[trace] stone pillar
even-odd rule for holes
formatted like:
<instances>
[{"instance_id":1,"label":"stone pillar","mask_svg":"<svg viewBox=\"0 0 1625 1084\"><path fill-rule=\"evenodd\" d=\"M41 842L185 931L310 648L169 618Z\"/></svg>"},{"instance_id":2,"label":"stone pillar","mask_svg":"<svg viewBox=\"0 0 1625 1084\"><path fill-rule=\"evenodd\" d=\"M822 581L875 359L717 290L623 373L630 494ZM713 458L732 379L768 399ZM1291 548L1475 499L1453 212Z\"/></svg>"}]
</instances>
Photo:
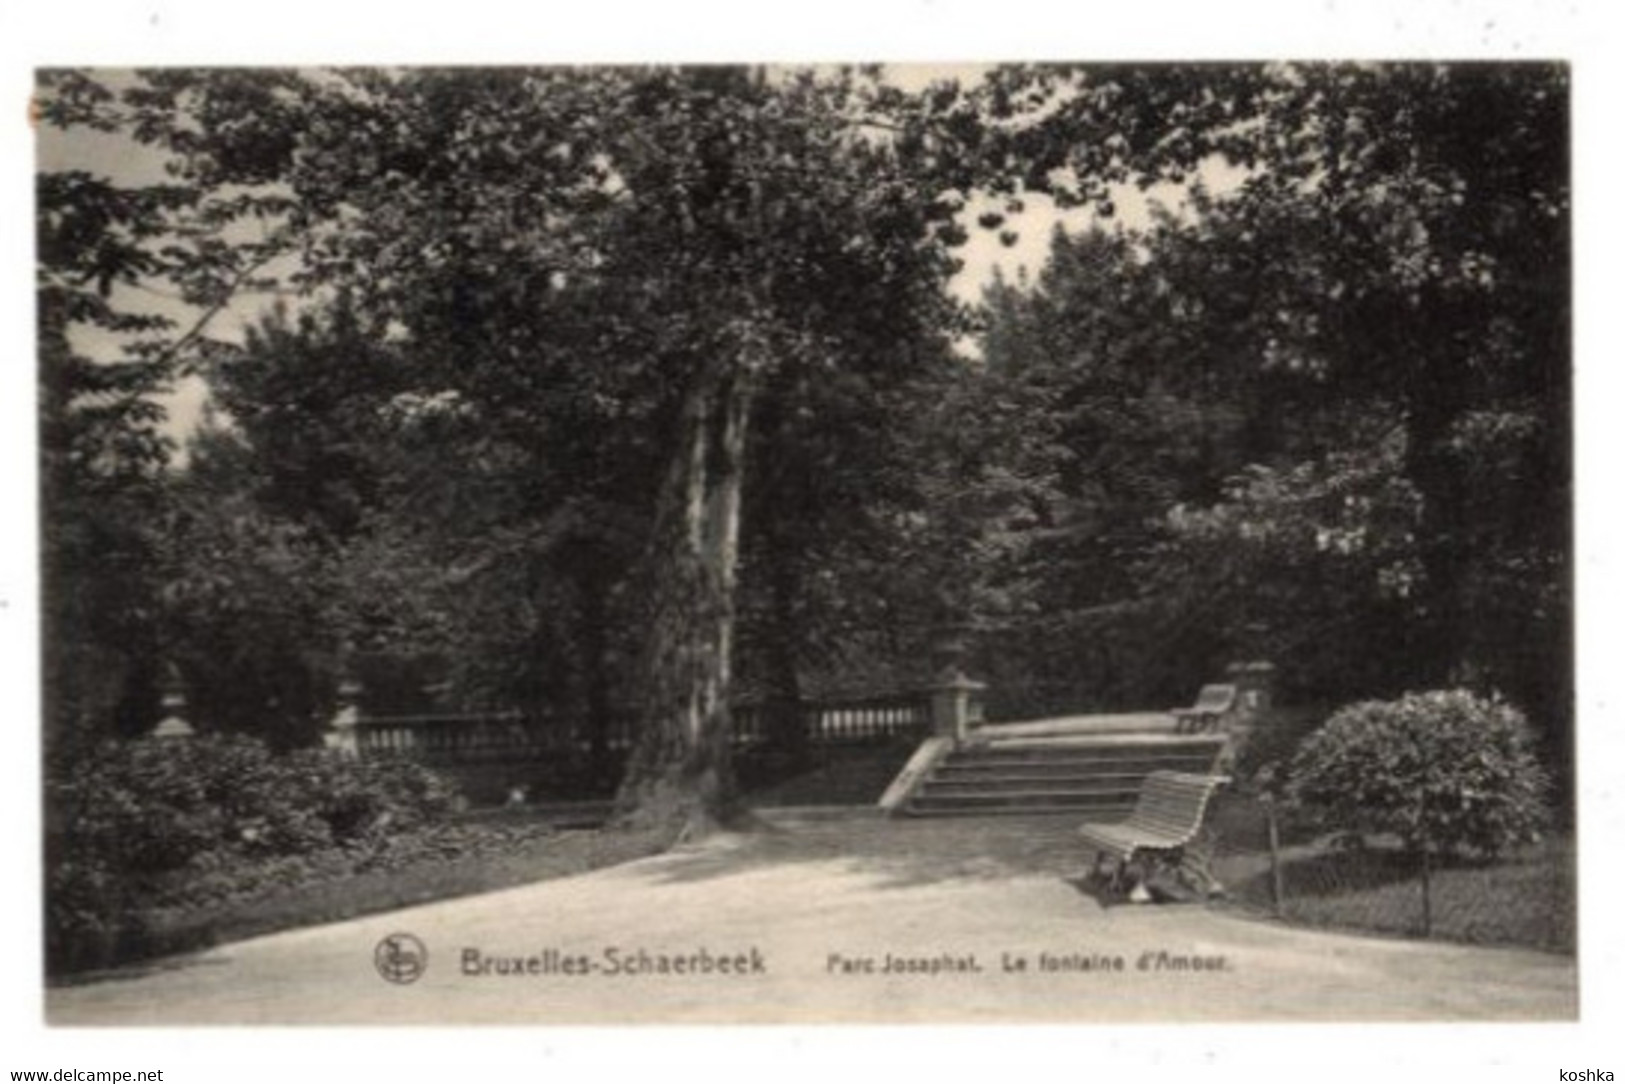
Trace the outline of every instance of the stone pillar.
<instances>
[{"instance_id":1,"label":"stone pillar","mask_svg":"<svg viewBox=\"0 0 1625 1084\"><path fill-rule=\"evenodd\" d=\"M983 715L982 694L987 684L970 679L957 668L950 666L938 674L936 683L931 690L931 715L933 732L936 736L952 738L956 743L964 742L974 727L980 725Z\"/></svg>"},{"instance_id":2,"label":"stone pillar","mask_svg":"<svg viewBox=\"0 0 1625 1084\"><path fill-rule=\"evenodd\" d=\"M1276 668L1268 661L1235 662L1226 668L1226 678L1237 689L1236 706L1224 719L1223 728L1228 739L1215 770L1222 774L1232 774L1247 763L1244 753L1261 727L1268 726L1268 718L1273 702Z\"/></svg>"},{"instance_id":3,"label":"stone pillar","mask_svg":"<svg viewBox=\"0 0 1625 1084\"><path fill-rule=\"evenodd\" d=\"M1237 705L1240 714L1249 719L1268 713L1272 706L1276 677L1276 667L1271 663L1266 661L1235 662L1226 669L1227 680L1238 688Z\"/></svg>"},{"instance_id":4,"label":"stone pillar","mask_svg":"<svg viewBox=\"0 0 1625 1084\"><path fill-rule=\"evenodd\" d=\"M337 690L336 709L323 740L326 747L337 750L346 756L359 756L358 727L360 720L359 703L362 691L362 683L351 677L347 676L341 679Z\"/></svg>"},{"instance_id":5,"label":"stone pillar","mask_svg":"<svg viewBox=\"0 0 1625 1084\"><path fill-rule=\"evenodd\" d=\"M162 717L151 733L152 738L163 740L185 739L190 737L196 732L187 719L187 701L184 682L178 668L169 663L165 668L159 686Z\"/></svg>"}]
</instances>

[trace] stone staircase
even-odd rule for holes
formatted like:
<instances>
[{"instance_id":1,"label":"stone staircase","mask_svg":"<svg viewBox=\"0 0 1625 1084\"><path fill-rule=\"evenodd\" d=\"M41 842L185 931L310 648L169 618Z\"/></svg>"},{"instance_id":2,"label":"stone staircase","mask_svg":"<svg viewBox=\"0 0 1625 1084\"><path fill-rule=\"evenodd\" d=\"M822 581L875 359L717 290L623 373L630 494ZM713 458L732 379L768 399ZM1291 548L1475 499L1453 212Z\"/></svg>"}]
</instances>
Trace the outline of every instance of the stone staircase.
<instances>
[{"instance_id":1,"label":"stone staircase","mask_svg":"<svg viewBox=\"0 0 1625 1084\"><path fill-rule=\"evenodd\" d=\"M1226 743L1223 734L1179 735L1175 718L1166 712L1142 714L1083 716L975 728L969 740L946 752L918 777L894 811L902 815L926 817L1003 814L1075 813L1106 821L1126 815L1132 809L1145 776L1160 769L1199 773L1213 772Z\"/></svg>"}]
</instances>

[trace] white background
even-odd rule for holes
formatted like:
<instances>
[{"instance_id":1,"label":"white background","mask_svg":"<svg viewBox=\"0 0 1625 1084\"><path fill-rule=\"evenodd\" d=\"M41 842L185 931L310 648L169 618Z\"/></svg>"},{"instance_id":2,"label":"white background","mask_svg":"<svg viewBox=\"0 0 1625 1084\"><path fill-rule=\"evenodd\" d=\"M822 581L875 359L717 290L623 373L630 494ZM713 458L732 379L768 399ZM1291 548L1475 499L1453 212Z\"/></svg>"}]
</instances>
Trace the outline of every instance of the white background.
<instances>
[{"instance_id":1,"label":"white background","mask_svg":"<svg viewBox=\"0 0 1625 1084\"><path fill-rule=\"evenodd\" d=\"M0 789L4 922L0 924L0 1082L17 1068L166 1069L165 1081L369 1081L657 1078L824 1080L835 1074L933 1080L1056 1081L1114 1078L1140 1084L1186 1077L1256 1080L1556 1081L1560 1069L1607 1069L1625 1081L1625 904L1619 865L1625 861L1620 646L1614 627L1620 608L1620 418L1620 217L1623 41L1608 3L1305 0L1264 2L1031 3L952 0L810 0L793 7L769 3L572 1L341 4L335 0L280 0L276 3L12 1L0 10L0 199L5 247L0 266L5 351L0 365L0 712L5 770ZM38 727L32 310L32 145L26 109L35 65L447 62L1111 59L1259 59L1292 57L1567 59L1575 64L1576 260L1582 943L1580 1025L1197 1027L403 1030L55 1030L43 1027L39 935Z\"/></svg>"}]
</instances>

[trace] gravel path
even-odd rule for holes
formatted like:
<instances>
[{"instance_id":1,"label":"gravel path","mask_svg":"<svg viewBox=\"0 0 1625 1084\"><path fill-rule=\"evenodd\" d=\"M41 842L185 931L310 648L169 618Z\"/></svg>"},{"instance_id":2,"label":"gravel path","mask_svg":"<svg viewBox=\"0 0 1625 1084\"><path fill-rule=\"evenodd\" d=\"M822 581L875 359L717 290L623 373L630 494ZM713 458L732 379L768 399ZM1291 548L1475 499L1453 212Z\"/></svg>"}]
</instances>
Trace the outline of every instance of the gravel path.
<instances>
[{"instance_id":1,"label":"gravel path","mask_svg":"<svg viewBox=\"0 0 1625 1084\"><path fill-rule=\"evenodd\" d=\"M1242 919L1192 906L1104 907L1078 889L1070 820L885 821L865 816L827 818L778 813L773 829L584 875L327 926L273 935L47 992L47 1016L53 1024L827 1022L1575 1019L1578 1001L1574 958L1541 953L1331 935ZM400 986L383 981L373 964L379 940L404 931L428 947L429 964L419 980Z\"/></svg>"}]
</instances>

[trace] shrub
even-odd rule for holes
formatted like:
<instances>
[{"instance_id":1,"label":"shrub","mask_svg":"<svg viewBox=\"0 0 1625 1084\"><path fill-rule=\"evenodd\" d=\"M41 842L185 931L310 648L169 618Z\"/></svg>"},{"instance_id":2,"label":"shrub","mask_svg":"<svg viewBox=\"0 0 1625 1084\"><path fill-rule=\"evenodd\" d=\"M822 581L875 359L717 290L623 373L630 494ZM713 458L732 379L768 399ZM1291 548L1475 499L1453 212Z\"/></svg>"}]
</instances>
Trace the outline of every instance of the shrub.
<instances>
[{"instance_id":1,"label":"shrub","mask_svg":"<svg viewBox=\"0 0 1625 1084\"><path fill-rule=\"evenodd\" d=\"M1514 844L1535 840L1545 822L1547 779L1532 753L1532 734L1522 714L1504 702L1457 690L1409 694L1396 701L1358 703L1341 709L1303 742L1291 763L1287 791L1292 801L1320 812L1337 828L1362 833L1393 833L1411 850L1492 858Z\"/></svg>"},{"instance_id":2,"label":"shrub","mask_svg":"<svg viewBox=\"0 0 1625 1084\"><path fill-rule=\"evenodd\" d=\"M237 736L202 736L183 741L110 743L84 755L47 766L47 938L49 955L55 966L82 964L85 944L111 945L131 930L141 903L161 896L174 899L176 879L206 896L219 894L221 882L255 861L297 870L300 859L340 846L373 850L387 844L392 833L410 829L450 809L456 794L443 780L415 764L403 761L378 763L349 759L327 750L306 750L278 757L254 739Z\"/></svg>"},{"instance_id":3,"label":"shrub","mask_svg":"<svg viewBox=\"0 0 1625 1084\"><path fill-rule=\"evenodd\" d=\"M457 794L443 778L408 760L361 761L340 757L328 751L307 750L292 754L279 762L278 791L291 796L319 822L329 839L339 843L375 842L393 832L413 828L450 810Z\"/></svg>"}]
</instances>

